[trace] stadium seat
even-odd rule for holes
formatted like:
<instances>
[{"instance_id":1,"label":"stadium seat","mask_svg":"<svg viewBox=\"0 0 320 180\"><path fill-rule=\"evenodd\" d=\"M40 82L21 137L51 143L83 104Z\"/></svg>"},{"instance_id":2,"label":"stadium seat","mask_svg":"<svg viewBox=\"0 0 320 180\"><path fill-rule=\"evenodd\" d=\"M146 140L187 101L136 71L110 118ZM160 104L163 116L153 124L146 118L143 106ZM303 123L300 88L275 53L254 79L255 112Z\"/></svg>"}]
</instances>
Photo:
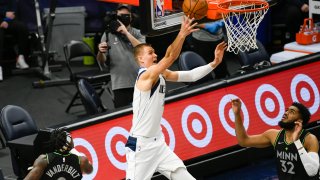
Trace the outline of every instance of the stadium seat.
<instances>
[{"instance_id":1,"label":"stadium seat","mask_svg":"<svg viewBox=\"0 0 320 180\"><path fill-rule=\"evenodd\" d=\"M263 61L265 61L270 62L270 58L265 48L261 42L257 40L257 43L258 49L250 49L249 51L245 52L243 52L239 51L240 63L243 66L247 65L252 66Z\"/></svg>"},{"instance_id":2,"label":"stadium seat","mask_svg":"<svg viewBox=\"0 0 320 180\"><path fill-rule=\"evenodd\" d=\"M75 103L76 99L80 99L79 93L78 84L77 84L80 79L84 79L88 82L96 89L100 91L98 94L101 95L104 91L106 86L110 80L110 74L105 71L97 60L95 54L93 53L88 45L82 41L74 41L74 40L64 45L64 52L66 61L66 65L69 71L70 75L70 81L72 81L75 85L77 87L77 91L74 95L67 108L66 110L67 114L72 106L81 105L80 103ZM90 56L94 57L95 61L95 62L93 67L88 67L78 68L76 58L82 57L84 56Z\"/></svg>"},{"instance_id":3,"label":"stadium seat","mask_svg":"<svg viewBox=\"0 0 320 180\"><path fill-rule=\"evenodd\" d=\"M82 79L80 79L78 83L78 86L80 94L81 100L85 108L88 115L92 115L104 112L108 109L103 105L99 95L97 94L95 90L86 80Z\"/></svg>"},{"instance_id":4,"label":"stadium seat","mask_svg":"<svg viewBox=\"0 0 320 180\"><path fill-rule=\"evenodd\" d=\"M37 126L35 122L30 115L26 110L18 106L11 105L7 105L2 109L1 114L1 130L5 138L6 142L10 141L26 136L39 133L38 132L38 130ZM19 153L16 148L11 148L10 146L10 151L13 170L14 170L14 174L20 178L22 178L26 175L27 169L29 165L25 163L27 163Z\"/></svg>"}]
</instances>

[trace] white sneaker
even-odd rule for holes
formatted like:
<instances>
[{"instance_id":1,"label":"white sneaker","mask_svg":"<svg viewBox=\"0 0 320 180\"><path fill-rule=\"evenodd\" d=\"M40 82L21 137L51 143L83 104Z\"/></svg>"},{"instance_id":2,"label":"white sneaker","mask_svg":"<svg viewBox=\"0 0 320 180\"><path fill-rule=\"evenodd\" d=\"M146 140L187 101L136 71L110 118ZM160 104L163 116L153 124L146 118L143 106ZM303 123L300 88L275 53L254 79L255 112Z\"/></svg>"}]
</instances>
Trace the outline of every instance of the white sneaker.
<instances>
[{"instance_id":1,"label":"white sneaker","mask_svg":"<svg viewBox=\"0 0 320 180\"><path fill-rule=\"evenodd\" d=\"M19 55L17 59L16 66L16 68L21 69L25 69L29 68L29 65L26 63L23 55Z\"/></svg>"}]
</instances>

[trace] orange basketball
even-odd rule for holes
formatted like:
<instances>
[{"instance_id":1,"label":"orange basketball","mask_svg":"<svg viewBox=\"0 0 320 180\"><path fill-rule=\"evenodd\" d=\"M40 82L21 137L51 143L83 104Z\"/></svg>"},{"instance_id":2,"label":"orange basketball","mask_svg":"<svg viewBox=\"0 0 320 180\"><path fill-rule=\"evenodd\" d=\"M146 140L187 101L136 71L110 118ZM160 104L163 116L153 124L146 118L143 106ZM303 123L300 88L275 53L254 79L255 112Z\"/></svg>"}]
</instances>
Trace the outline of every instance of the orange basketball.
<instances>
[{"instance_id":1,"label":"orange basketball","mask_svg":"<svg viewBox=\"0 0 320 180\"><path fill-rule=\"evenodd\" d=\"M207 15L208 5L206 0L184 0L182 7L183 11L187 17L189 15L190 18L195 18L197 20L201 19Z\"/></svg>"}]
</instances>

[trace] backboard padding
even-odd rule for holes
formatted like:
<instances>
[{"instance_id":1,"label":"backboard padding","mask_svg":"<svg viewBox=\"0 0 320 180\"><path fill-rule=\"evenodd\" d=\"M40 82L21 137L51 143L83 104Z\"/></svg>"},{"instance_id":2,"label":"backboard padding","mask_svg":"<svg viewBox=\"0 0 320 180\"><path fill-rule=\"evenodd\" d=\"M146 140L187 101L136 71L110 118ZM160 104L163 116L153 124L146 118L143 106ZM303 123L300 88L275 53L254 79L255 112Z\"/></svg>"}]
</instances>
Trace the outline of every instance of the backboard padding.
<instances>
[{"instance_id":1,"label":"backboard padding","mask_svg":"<svg viewBox=\"0 0 320 180\"><path fill-rule=\"evenodd\" d=\"M182 18L184 14L182 11L182 6L183 0L139 0L140 7L141 27L141 31L143 35L150 36L156 36L169 33L180 29Z\"/></svg>"}]
</instances>

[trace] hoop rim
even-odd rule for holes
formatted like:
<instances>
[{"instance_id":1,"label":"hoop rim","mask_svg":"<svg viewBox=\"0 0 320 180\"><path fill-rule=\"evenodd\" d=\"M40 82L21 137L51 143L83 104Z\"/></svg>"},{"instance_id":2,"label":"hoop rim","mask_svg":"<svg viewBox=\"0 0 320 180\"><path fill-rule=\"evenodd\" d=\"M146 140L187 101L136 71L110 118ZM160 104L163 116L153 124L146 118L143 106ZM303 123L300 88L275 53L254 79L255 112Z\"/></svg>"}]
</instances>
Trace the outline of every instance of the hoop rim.
<instances>
[{"instance_id":1,"label":"hoop rim","mask_svg":"<svg viewBox=\"0 0 320 180\"><path fill-rule=\"evenodd\" d=\"M252 12L264 10L269 8L269 5L267 1L263 0L221 0L223 1L218 1L217 4L218 11L222 14L224 14L232 12L237 12L241 13L248 12ZM249 3L257 5L265 5L263 6L258 8L250 9L227 9L223 7L224 4L228 4L232 3L232 5L241 5L241 3ZM228 5L227 7L229 7Z\"/></svg>"}]
</instances>

